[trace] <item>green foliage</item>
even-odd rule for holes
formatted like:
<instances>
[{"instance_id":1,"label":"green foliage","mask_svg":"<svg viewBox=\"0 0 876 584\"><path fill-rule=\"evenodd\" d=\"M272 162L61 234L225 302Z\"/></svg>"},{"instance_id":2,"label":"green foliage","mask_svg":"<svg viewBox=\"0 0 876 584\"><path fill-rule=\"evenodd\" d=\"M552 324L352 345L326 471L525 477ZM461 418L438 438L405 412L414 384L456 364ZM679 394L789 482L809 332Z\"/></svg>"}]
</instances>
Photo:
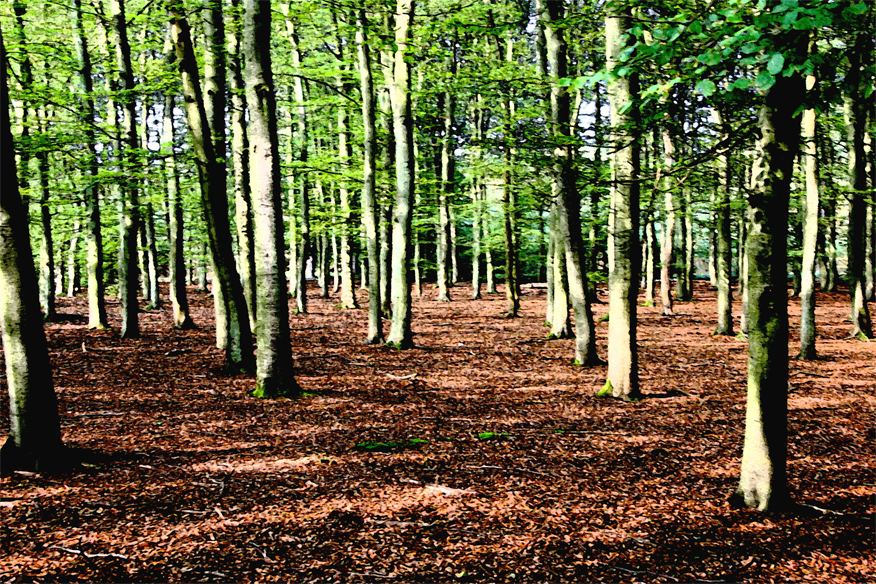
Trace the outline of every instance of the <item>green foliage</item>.
<instances>
[{"instance_id":1,"label":"green foliage","mask_svg":"<svg viewBox=\"0 0 876 584\"><path fill-rule=\"evenodd\" d=\"M597 391L596 397L602 398L605 397L613 397L613 386L610 380L607 380L602 389L598 393Z\"/></svg>"},{"instance_id":2,"label":"green foliage","mask_svg":"<svg viewBox=\"0 0 876 584\"><path fill-rule=\"evenodd\" d=\"M415 438L397 441L383 442L365 442L357 444L353 447L353 450L364 452L393 452L418 448L430 443L428 440Z\"/></svg>"},{"instance_id":3,"label":"green foliage","mask_svg":"<svg viewBox=\"0 0 876 584\"><path fill-rule=\"evenodd\" d=\"M509 433L499 432L482 432L478 434L478 439L482 441L500 440L513 436Z\"/></svg>"}]
</instances>

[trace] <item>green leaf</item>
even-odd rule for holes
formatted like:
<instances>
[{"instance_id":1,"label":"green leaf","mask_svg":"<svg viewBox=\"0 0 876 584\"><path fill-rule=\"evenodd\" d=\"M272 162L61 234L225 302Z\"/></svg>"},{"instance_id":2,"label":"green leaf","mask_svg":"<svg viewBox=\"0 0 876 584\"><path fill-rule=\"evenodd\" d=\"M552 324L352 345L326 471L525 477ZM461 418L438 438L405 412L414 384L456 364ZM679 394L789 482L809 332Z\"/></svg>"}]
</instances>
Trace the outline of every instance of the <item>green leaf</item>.
<instances>
[{"instance_id":1,"label":"green leaf","mask_svg":"<svg viewBox=\"0 0 876 584\"><path fill-rule=\"evenodd\" d=\"M717 90L715 83L708 79L699 81L694 88L701 93L704 97L708 97L712 95Z\"/></svg>"},{"instance_id":2,"label":"green leaf","mask_svg":"<svg viewBox=\"0 0 876 584\"><path fill-rule=\"evenodd\" d=\"M850 6L843 11L855 15L861 15L867 11L867 7L865 2L861 2Z\"/></svg>"},{"instance_id":3,"label":"green leaf","mask_svg":"<svg viewBox=\"0 0 876 584\"><path fill-rule=\"evenodd\" d=\"M755 83L757 87L763 90L767 90L775 84L775 77L767 71L761 71L755 80Z\"/></svg>"},{"instance_id":4,"label":"green leaf","mask_svg":"<svg viewBox=\"0 0 876 584\"><path fill-rule=\"evenodd\" d=\"M767 70L771 75L776 75L783 70L784 64L784 56L780 53L775 53L769 60L767 64Z\"/></svg>"},{"instance_id":5,"label":"green leaf","mask_svg":"<svg viewBox=\"0 0 876 584\"><path fill-rule=\"evenodd\" d=\"M572 78L561 78L557 81L557 85L560 87L568 87L570 86L572 82Z\"/></svg>"},{"instance_id":6,"label":"green leaf","mask_svg":"<svg viewBox=\"0 0 876 584\"><path fill-rule=\"evenodd\" d=\"M751 86L751 80L747 78L740 78L735 80L730 89L736 90L734 89L744 90Z\"/></svg>"},{"instance_id":7,"label":"green leaf","mask_svg":"<svg viewBox=\"0 0 876 584\"><path fill-rule=\"evenodd\" d=\"M812 20L810 17L806 16L799 19L793 23L793 28L797 30L807 30L813 28Z\"/></svg>"},{"instance_id":8,"label":"green leaf","mask_svg":"<svg viewBox=\"0 0 876 584\"><path fill-rule=\"evenodd\" d=\"M703 31L702 24L698 21L694 21L688 26L688 30L693 34L699 34Z\"/></svg>"}]
</instances>

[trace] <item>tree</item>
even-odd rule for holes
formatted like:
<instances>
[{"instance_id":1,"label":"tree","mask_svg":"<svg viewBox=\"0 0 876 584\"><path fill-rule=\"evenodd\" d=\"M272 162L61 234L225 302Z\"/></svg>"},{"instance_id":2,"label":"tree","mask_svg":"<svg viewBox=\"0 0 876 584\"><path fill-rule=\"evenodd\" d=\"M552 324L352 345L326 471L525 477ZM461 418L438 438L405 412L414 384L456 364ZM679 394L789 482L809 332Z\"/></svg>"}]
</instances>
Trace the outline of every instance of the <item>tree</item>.
<instances>
[{"instance_id":1,"label":"tree","mask_svg":"<svg viewBox=\"0 0 876 584\"><path fill-rule=\"evenodd\" d=\"M217 160L208 131L209 125L200 86L199 75L188 23L181 13L181 1L169 0L171 37L179 65L186 106L186 119L196 160L201 197L213 267L214 287L218 286L227 292L216 297L214 301L224 303L225 323L217 322L217 328L224 325L225 331L216 333L227 338L225 349L226 367L232 370L251 371L254 365L251 334L243 291L234 260L224 179L212 180L219 175L224 176L224 163Z\"/></svg>"},{"instance_id":2,"label":"tree","mask_svg":"<svg viewBox=\"0 0 876 584\"><path fill-rule=\"evenodd\" d=\"M256 397L273 397L301 394L301 389L292 375L287 286L285 279L285 265L280 166L275 97L270 52L271 13L268 4L257 0L245 0L245 10L242 48L245 61L245 81L250 117L248 128L251 189L254 211L254 238L256 263L258 327L256 332L258 345Z\"/></svg>"},{"instance_id":3,"label":"tree","mask_svg":"<svg viewBox=\"0 0 876 584\"><path fill-rule=\"evenodd\" d=\"M26 211L19 192L9 110L6 51L0 34L0 142L0 162L3 168L0 185L3 195L0 199L0 326L6 366L6 379L9 396L10 418L10 434L0 453L5 471L13 469L44 470L55 465L62 452L62 446L57 401L53 386L51 368L39 304L38 284L31 249Z\"/></svg>"},{"instance_id":4,"label":"tree","mask_svg":"<svg viewBox=\"0 0 876 584\"><path fill-rule=\"evenodd\" d=\"M805 111L801 122L803 146L802 150L806 187L803 254L801 272L801 289L800 293L801 305L800 346L799 359L811 360L816 358L815 283L815 274L817 247L819 231L820 191L819 162L816 138L818 133L817 112L811 107ZM817 80L815 75L808 75L806 81L806 89L810 95L814 92ZM815 42L813 38L810 42L810 53L815 49Z\"/></svg>"},{"instance_id":5,"label":"tree","mask_svg":"<svg viewBox=\"0 0 876 584\"><path fill-rule=\"evenodd\" d=\"M376 169L377 143L375 98L371 64L371 53L368 41L368 22L364 8L357 11L357 28L356 39L358 47L358 60L362 101L362 112L364 132L363 151L363 181L361 203L367 253L367 275L363 274L363 280L367 280L369 304L368 309L368 332L366 342L370 344L383 343L381 306L380 305L380 264L375 186L376 186Z\"/></svg>"},{"instance_id":6,"label":"tree","mask_svg":"<svg viewBox=\"0 0 876 584\"><path fill-rule=\"evenodd\" d=\"M613 76L608 87L611 112L611 139L613 143L612 166L612 184L609 223L609 289L608 378L603 392L627 400L639 397L638 376L638 360L636 344L638 280L638 262L640 139L637 109L638 80L635 72L623 77L618 70L619 57L625 46L622 33L629 28L631 16L629 8L615 0L606 5L606 56L607 68Z\"/></svg>"},{"instance_id":7,"label":"tree","mask_svg":"<svg viewBox=\"0 0 876 584\"><path fill-rule=\"evenodd\" d=\"M392 323L387 343L400 348L409 348L413 346L411 327L412 310L409 277L411 258L410 254L415 165L411 95L410 66L407 60L414 12L414 0L397 0L395 20L395 49L390 93L393 117L393 132L395 141L396 189L392 237Z\"/></svg>"},{"instance_id":8,"label":"tree","mask_svg":"<svg viewBox=\"0 0 876 584\"><path fill-rule=\"evenodd\" d=\"M731 177L730 154L728 148L723 147L718 157L718 181L714 215L716 236L714 268L718 299L717 324L714 334L733 336L731 273L732 253L731 231L730 184ZM720 129L722 142L727 142L730 138L730 127L720 109L716 106L712 111L716 123Z\"/></svg>"}]
</instances>

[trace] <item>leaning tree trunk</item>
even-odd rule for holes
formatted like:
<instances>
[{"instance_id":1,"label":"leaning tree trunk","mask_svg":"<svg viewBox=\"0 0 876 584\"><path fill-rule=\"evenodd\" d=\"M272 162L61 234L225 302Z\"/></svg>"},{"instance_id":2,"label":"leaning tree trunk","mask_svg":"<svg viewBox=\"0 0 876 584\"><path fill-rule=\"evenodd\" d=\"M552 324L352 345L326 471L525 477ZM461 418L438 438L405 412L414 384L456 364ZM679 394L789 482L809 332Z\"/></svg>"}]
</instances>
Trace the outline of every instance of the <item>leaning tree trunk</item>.
<instances>
[{"instance_id":1,"label":"leaning tree trunk","mask_svg":"<svg viewBox=\"0 0 876 584\"><path fill-rule=\"evenodd\" d=\"M382 323L382 315L380 303L380 266L376 198L375 194L377 142L376 127L376 113L371 65L371 54L367 36L368 24L364 8L357 11L357 28L356 39L358 47L358 59L362 100L362 110L364 134L363 145L363 181L361 201L362 217L365 233L367 257L367 275L363 272L363 283L367 280L368 298L368 330L366 342L370 344L378 344L383 342Z\"/></svg>"},{"instance_id":2,"label":"leaning tree trunk","mask_svg":"<svg viewBox=\"0 0 876 584\"><path fill-rule=\"evenodd\" d=\"M6 381L9 397L10 433L0 453L4 472L16 469L36 471L47 470L57 463L63 451L57 401L54 390L48 351L39 303L38 286L31 248L26 211L18 187L9 109L9 100L6 75L7 61L3 41L0 35L0 154L3 171L0 175L0 185L3 195L0 199L0 328L6 367Z\"/></svg>"},{"instance_id":3,"label":"leaning tree trunk","mask_svg":"<svg viewBox=\"0 0 876 584\"><path fill-rule=\"evenodd\" d=\"M214 290L220 289L226 292L213 300L223 304L223 311L227 318L223 323L225 330L221 335L228 339L225 349L226 368L233 370L251 371L254 365L251 333L243 291L234 260L224 176L225 172L224 164L217 160L208 132L209 124L200 86L197 64L192 43L188 22L180 16L181 2L174 0L168 4L171 12L171 34L181 72L183 92L186 104L186 117L196 161L207 234L213 262ZM217 340L221 336L217 329Z\"/></svg>"},{"instance_id":4,"label":"leaning tree trunk","mask_svg":"<svg viewBox=\"0 0 876 584\"><path fill-rule=\"evenodd\" d=\"M639 396L638 363L636 344L638 279L639 185L641 132L635 103L638 95L638 81L635 74L612 81L609 86L613 148L612 165L612 185L609 224L609 293L608 378L603 392L624 399L634 399ZM619 64L618 56L623 49L622 33L629 28L631 17L628 9L620 9L611 3L606 9L606 54L608 70L613 70Z\"/></svg>"},{"instance_id":5,"label":"leaning tree trunk","mask_svg":"<svg viewBox=\"0 0 876 584\"><path fill-rule=\"evenodd\" d=\"M258 0L245 0L245 11L242 49L245 59L245 82L249 112L248 136L250 145L251 193L254 210L254 241L256 264L258 326L256 339L258 343L256 397L272 397L301 394L301 388L293 378L285 265L282 202L282 181L276 113L276 102L271 65L270 46L271 14L269 4Z\"/></svg>"},{"instance_id":6,"label":"leaning tree trunk","mask_svg":"<svg viewBox=\"0 0 876 584\"><path fill-rule=\"evenodd\" d=\"M749 346L747 398L745 432L740 474L736 495L747 506L770 511L782 508L788 502L787 472L788 313L787 276L787 237L790 182L800 135L800 118L793 116L805 93L802 78L796 73L789 77L776 76L776 82L766 94L759 115L760 133L752 176L753 193L748 197L750 226L746 247L748 262L748 332Z\"/></svg>"},{"instance_id":7,"label":"leaning tree trunk","mask_svg":"<svg viewBox=\"0 0 876 584\"><path fill-rule=\"evenodd\" d=\"M816 359L816 329L815 310L816 306L815 285L815 273L819 228L820 194L819 162L816 142L817 130L817 111L811 107L802 114L802 134L806 190L804 224L804 234L800 297L801 301L800 347L798 359L811 360ZM816 79L815 75L809 75L806 80L807 92L811 94L815 90ZM815 45L813 40L810 44L810 51Z\"/></svg>"},{"instance_id":8,"label":"leaning tree trunk","mask_svg":"<svg viewBox=\"0 0 876 584\"><path fill-rule=\"evenodd\" d=\"M411 326L412 308L409 276L411 265L410 257L412 222L412 206L415 187L415 165L410 70L406 55L411 38L412 21L414 16L414 0L398 0L395 18L395 43L396 47L392 79L391 102L393 114L393 130L396 147L396 190L392 239L392 323L387 343L400 348L409 348L413 346Z\"/></svg>"},{"instance_id":9,"label":"leaning tree trunk","mask_svg":"<svg viewBox=\"0 0 876 584\"><path fill-rule=\"evenodd\" d=\"M94 112L93 89L91 61L87 46L82 13L81 0L71 0L70 16L75 30L74 43L77 71L75 82L76 91L81 95L79 116L86 146L86 178L84 192L84 199L87 225L86 236L86 267L88 282L87 291L89 307L88 329L104 329L108 328L104 295L105 291L103 268L103 247L100 216L98 180L99 172L94 123Z\"/></svg>"}]
</instances>

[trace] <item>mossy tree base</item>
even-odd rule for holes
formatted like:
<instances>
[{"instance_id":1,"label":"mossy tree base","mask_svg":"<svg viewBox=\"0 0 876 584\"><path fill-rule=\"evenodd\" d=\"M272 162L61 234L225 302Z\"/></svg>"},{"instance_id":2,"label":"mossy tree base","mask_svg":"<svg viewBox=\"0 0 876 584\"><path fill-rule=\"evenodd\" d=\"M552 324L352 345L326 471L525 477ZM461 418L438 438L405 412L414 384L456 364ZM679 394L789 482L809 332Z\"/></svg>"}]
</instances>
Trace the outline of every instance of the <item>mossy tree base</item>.
<instances>
[{"instance_id":1,"label":"mossy tree base","mask_svg":"<svg viewBox=\"0 0 876 584\"><path fill-rule=\"evenodd\" d=\"M258 383L252 395L257 398L294 398L301 397L304 393L302 388L295 380L291 379L268 379Z\"/></svg>"}]
</instances>

